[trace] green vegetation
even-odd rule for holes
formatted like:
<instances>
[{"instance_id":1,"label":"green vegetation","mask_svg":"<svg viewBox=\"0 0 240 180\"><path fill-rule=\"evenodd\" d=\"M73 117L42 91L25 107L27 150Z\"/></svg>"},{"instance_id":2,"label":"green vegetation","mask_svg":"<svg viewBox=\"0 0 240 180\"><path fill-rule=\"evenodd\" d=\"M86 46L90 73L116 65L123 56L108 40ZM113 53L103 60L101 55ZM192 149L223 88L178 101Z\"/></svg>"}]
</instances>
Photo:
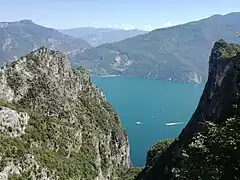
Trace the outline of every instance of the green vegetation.
<instances>
[{"instance_id":1,"label":"green vegetation","mask_svg":"<svg viewBox=\"0 0 240 180\"><path fill-rule=\"evenodd\" d=\"M81 146L80 142L78 142L78 137L75 136L78 131L77 127L71 127L66 123L64 123L54 118L45 117L35 112L17 105L3 102L0 102L0 106L8 107L16 110L19 112L27 112L31 118L28 126L26 130L26 134L22 135L21 138L11 138L1 135L0 136L0 156L2 157L0 171L2 171L2 169L11 158L15 162L16 162L25 156L23 155L30 154L34 155L35 159L39 164L41 168L47 168L51 173L55 172L54 176L58 176L63 180L71 178L75 179L80 176L88 179L92 179L97 176L98 171L94 164L94 148L89 144L85 144L84 142L80 151L76 151L73 146ZM30 172L33 169L30 169L28 173L23 174L21 178L25 179L29 178ZM68 148L72 145L72 149Z\"/></svg>"},{"instance_id":2,"label":"green vegetation","mask_svg":"<svg viewBox=\"0 0 240 180\"><path fill-rule=\"evenodd\" d=\"M209 123L208 130L207 134L201 135L202 134L197 135L189 146L186 152L188 156L183 163L183 168L176 170L175 176L180 180L190 179L195 180L206 180L204 179L218 180L233 179L231 180L239 179L240 161L240 118L235 118L221 124L217 124Z\"/></svg>"},{"instance_id":3,"label":"green vegetation","mask_svg":"<svg viewBox=\"0 0 240 180\"><path fill-rule=\"evenodd\" d=\"M147 176L142 179L156 179L160 177L164 180L189 180L187 179L196 180L227 180L225 179L237 180L239 179L240 161L240 118L236 117L230 119L225 122L220 123L216 124L208 122L207 129L206 133L200 133L196 134L190 142L184 148L184 145L177 147L180 149L172 149L169 151L164 152L168 146L171 142L167 143L167 141L161 145L161 143L155 145L152 152L158 150L158 148L163 150L161 154L158 156L155 155L153 160L150 161L146 166L147 170L144 171L145 175ZM150 156L151 151L147 154Z\"/></svg>"},{"instance_id":4,"label":"green vegetation","mask_svg":"<svg viewBox=\"0 0 240 180\"><path fill-rule=\"evenodd\" d=\"M161 141L152 146L148 151L147 156L146 165L149 166L153 163L155 163L151 161L155 158L155 159L163 153L175 139L168 139Z\"/></svg>"},{"instance_id":5,"label":"green vegetation","mask_svg":"<svg viewBox=\"0 0 240 180\"><path fill-rule=\"evenodd\" d=\"M117 178L118 171L121 171L129 161L124 155L127 154L127 137L125 132L116 113L111 106L102 95L93 85L88 74L83 67L74 70L69 67L69 63L63 54L43 48L28 54L12 64L4 71L7 81L5 85L14 91L14 104L1 101L0 105L5 106L20 112L26 112L30 117L24 134L19 137L9 137L0 133L0 146L1 166L2 169L6 167L8 162L12 162L17 166L22 166L30 161L32 165L26 165L25 170L21 172L19 178L29 179L42 174L39 172L46 171L50 179L80 179L94 179L100 174L106 178ZM9 178L14 179L14 174Z\"/></svg>"},{"instance_id":6,"label":"green vegetation","mask_svg":"<svg viewBox=\"0 0 240 180\"><path fill-rule=\"evenodd\" d=\"M240 51L240 45L236 44L230 44L224 41L225 40L222 40L218 41L218 48L221 53L221 56L223 60L229 59L235 57Z\"/></svg>"},{"instance_id":7,"label":"green vegetation","mask_svg":"<svg viewBox=\"0 0 240 180\"><path fill-rule=\"evenodd\" d=\"M72 125L67 122L59 121L59 119L46 117L39 114L20 105L1 102L0 105L15 109L20 112L28 112L31 118L26 130L26 134L21 136L21 138L11 138L0 135L0 156L2 156L1 165L2 169L6 164L6 163L9 158L14 160L21 159L26 154L33 154L41 168L47 168L51 173L55 172L54 176L58 176L63 180L71 178L75 179L78 177L83 177L87 179L94 179L98 173L98 169L95 164L96 154L92 139L96 135L99 130L98 127L100 127L100 131L113 133L113 137L117 136L118 133L121 133L118 128L119 124L119 120L115 122L104 122L110 117L107 117L104 109L94 106L97 104L86 104L86 102L95 103L86 97L87 98L83 106L87 106L89 110L88 111L89 118L87 121L83 119L81 120L86 123L83 127L82 132L82 137L85 142L80 142L79 137L75 135L78 134L78 125ZM109 166L109 156L106 154L107 150L105 145L101 145L99 149L101 160L101 167L104 175L106 175L106 170ZM29 178L29 172L22 176L23 180ZM91 119L92 118L91 122L86 122ZM80 146L82 149L77 150ZM108 111L112 111L111 107ZM79 118L83 118L80 115ZM97 116L93 115L97 114Z\"/></svg>"},{"instance_id":8,"label":"green vegetation","mask_svg":"<svg viewBox=\"0 0 240 180\"><path fill-rule=\"evenodd\" d=\"M141 167L132 167L128 169L123 171L120 176L120 179L123 180L133 180L137 177L138 173L139 173L144 169Z\"/></svg>"},{"instance_id":9,"label":"green vegetation","mask_svg":"<svg viewBox=\"0 0 240 180\"><path fill-rule=\"evenodd\" d=\"M83 74L85 74L87 72L85 68L82 66L78 67L77 70L81 72Z\"/></svg>"}]
</instances>

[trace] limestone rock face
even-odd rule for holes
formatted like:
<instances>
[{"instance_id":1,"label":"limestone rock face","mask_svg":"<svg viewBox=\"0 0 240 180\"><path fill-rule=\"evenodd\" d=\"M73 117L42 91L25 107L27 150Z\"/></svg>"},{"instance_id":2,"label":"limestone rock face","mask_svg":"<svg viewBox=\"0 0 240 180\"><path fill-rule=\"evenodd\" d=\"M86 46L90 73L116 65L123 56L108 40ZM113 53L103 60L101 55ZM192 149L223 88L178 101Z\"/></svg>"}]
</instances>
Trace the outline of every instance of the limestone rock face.
<instances>
[{"instance_id":1,"label":"limestone rock face","mask_svg":"<svg viewBox=\"0 0 240 180\"><path fill-rule=\"evenodd\" d=\"M87 72L82 68L76 70L72 69L68 60L62 53L49 50L43 47L30 53L0 70L0 76L0 133L0 161L2 165L0 169L1 176L8 177L21 177L24 179L30 177L36 179L117 179L118 170L130 167L129 146L127 135L121 125L120 120L116 113L107 101L102 92L93 85ZM23 165L31 160L31 163L25 167Z\"/></svg>"},{"instance_id":2,"label":"limestone rock face","mask_svg":"<svg viewBox=\"0 0 240 180\"><path fill-rule=\"evenodd\" d=\"M0 129L1 133L5 133L10 136L19 136L25 133L26 126L30 117L29 116L27 113L19 113L9 108L3 107L0 106Z\"/></svg>"},{"instance_id":3,"label":"limestone rock face","mask_svg":"<svg viewBox=\"0 0 240 180\"><path fill-rule=\"evenodd\" d=\"M165 180L188 179L192 179L199 174L204 174L210 173L209 179L233 179L237 177L236 172L239 165L239 157L238 157L240 146L238 139L240 112L239 114L240 98L240 45L236 44L229 44L222 40L218 40L214 45L209 62L209 76L197 108L186 126L182 131L177 139L164 150L159 149L160 153L154 157L151 157L151 162L147 162L145 169L140 173L136 179L140 180L154 180L160 179ZM226 165L226 161L231 164ZM229 165L232 169L227 169ZM205 178L200 175L201 179Z\"/></svg>"},{"instance_id":4,"label":"limestone rock face","mask_svg":"<svg viewBox=\"0 0 240 180\"><path fill-rule=\"evenodd\" d=\"M236 44L229 44L222 40L216 42L212 50L209 62L209 74L207 82L198 106L192 117L189 122L180 135L181 138L190 137L198 132L200 132L205 121L217 122L221 122L226 120L230 116L233 106L236 102L238 97L238 91L237 93L238 85L238 81L239 65L240 57L239 55L240 51L240 45Z\"/></svg>"}]
</instances>

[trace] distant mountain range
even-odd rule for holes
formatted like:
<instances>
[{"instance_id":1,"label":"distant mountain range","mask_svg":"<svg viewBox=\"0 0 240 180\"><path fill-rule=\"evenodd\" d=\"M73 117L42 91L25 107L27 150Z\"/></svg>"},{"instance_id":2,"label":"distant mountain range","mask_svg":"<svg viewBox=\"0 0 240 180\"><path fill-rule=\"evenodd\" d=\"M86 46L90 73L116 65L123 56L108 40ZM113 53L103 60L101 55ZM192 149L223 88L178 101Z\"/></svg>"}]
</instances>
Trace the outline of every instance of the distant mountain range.
<instances>
[{"instance_id":1,"label":"distant mountain range","mask_svg":"<svg viewBox=\"0 0 240 180\"><path fill-rule=\"evenodd\" d=\"M84 50L83 52L77 54L71 59L74 66L84 65L91 73L101 75L120 75L140 77L155 79L160 79L176 81L201 83L207 79L208 61L211 47L215 41L223 38L227 41L236 43L240 42L240 38L235 35L240 29L240 13L236 12L225 15L215 15L205 19L171 27L154 30L146 34L140 35L117 42L101 45L97 47Z\"/></svg>"},{"instance_id":2,"label":"distant mountain range","mask_svg":"<svg viewBox=\"0 0 240 180\"><path fill-rule=\"evenodd\" d=\"M157 29L147 33L139 30L128 30L130 31L112 29L80 28L69 30L57 30L41 26L34 23L30 20L25 20L13 22L0 22L0 65L7 61L12 60L42 46L55 50L61 51L68 55L71 62L74 67L85 66L92 74L101 75L120 75L185 82L203 83L207 78L208 64L210 50L214 42L221 39L231 42L240 43L240 38L236 36L240 29L240 13L236 12L225 15L215 15L205 19L171 27L161 29ZM70 36L63 33L63 31L69 31ZM95 47L90 47L102 43L107 43ZM88 44L86 37L91 37ZM105 42L119 41L112 43Z\"/></svg>"},{"instance_id":3,"label":"distant mountain range","mask_svg":"<svg viewBox=\"0 0 240 180\"><path fill-rule=\"evenodd\" d=\"M91 47L90 44L85 41L80 39L76 39L70 36L64 34L54 29L48 28L38 25L34 23L30 20L20 20L22 21L10 22L0 22L0 66L6 61L11 60L15 57L23 56L24 54L39 48L39 47L44 46L54 50L58 50L66 53L67 54L72 55L77 52L82 50L83 48L87 48Z\"/></svg>"},{"instance_id":4,"label":"distant mountain range","mask_svg":"<svg viewBox=\"0 0 240 180\"><path fill-rule=\"evenodd\" d=\"M121 29L105 28L84 27L83 27L79 28L67 29L60 29L59 31L68 35L76 38L80 38L86 41L90 44L95 47L96 46L107 43L111 43L133 37L138 35L147 33L147 31L140 30L136 29L128 30Z\"/></svg>"}]
</instances>

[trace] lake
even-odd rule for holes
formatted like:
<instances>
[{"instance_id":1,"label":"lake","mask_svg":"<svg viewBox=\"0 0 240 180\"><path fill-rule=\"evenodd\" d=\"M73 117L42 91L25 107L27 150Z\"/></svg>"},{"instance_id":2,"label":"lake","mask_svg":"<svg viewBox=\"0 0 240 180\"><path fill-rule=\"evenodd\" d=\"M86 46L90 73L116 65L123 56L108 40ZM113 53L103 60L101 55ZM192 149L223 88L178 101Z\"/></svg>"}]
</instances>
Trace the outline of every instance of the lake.
<instances>
[{"instance_id":1,"label":"lake","mask_svg":"<svg viewBox=\"0 0 240 180\"><path fill-rule=\"evenodd\" d=\"M134 166L144 166L148 149L154 144L160 140L176 137L186 125L197 105L205 85L200 85L157 80L153 80L137 78L121 77L122 76L114 77L102 77L92 76L91 78L98 88L103 90L108 100L112 105L120 117L123 125L127 132L129 137L131 161ZM168 126L165 123L174 123L179 121L179 124Z\"/></svg>"}]
</instances>

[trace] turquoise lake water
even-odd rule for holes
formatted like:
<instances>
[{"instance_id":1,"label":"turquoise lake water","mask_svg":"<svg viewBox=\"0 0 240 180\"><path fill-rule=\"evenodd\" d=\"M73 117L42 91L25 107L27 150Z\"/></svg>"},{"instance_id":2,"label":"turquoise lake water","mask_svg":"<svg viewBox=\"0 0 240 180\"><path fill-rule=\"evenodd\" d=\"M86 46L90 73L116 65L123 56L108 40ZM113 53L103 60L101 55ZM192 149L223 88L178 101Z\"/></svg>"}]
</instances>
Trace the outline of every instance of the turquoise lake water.
<instances>
[{"instance_id":1,"label":"turquoise lake water","mask_svg":"<svg viewBox=\"0 0 240 180\"><path fill-rule=\"evenodd\" d=\"M103 90L108 100L120 116L123 126L127 130L129 138L131 161L134 166L144 166L146 158L147 150L155 143L163 139L176 137L185 126L188 120L189 120L197 105L204 87L203 85L189 84L179 83L166 81L121 77L99 77L93 76L92 80L99 88ZM166 123L170 123L173 122L183 122L185 123L172 126L166 126ZM141 124L136 124L136 122L141 122Z\"/></svg>"}]
</instances>

